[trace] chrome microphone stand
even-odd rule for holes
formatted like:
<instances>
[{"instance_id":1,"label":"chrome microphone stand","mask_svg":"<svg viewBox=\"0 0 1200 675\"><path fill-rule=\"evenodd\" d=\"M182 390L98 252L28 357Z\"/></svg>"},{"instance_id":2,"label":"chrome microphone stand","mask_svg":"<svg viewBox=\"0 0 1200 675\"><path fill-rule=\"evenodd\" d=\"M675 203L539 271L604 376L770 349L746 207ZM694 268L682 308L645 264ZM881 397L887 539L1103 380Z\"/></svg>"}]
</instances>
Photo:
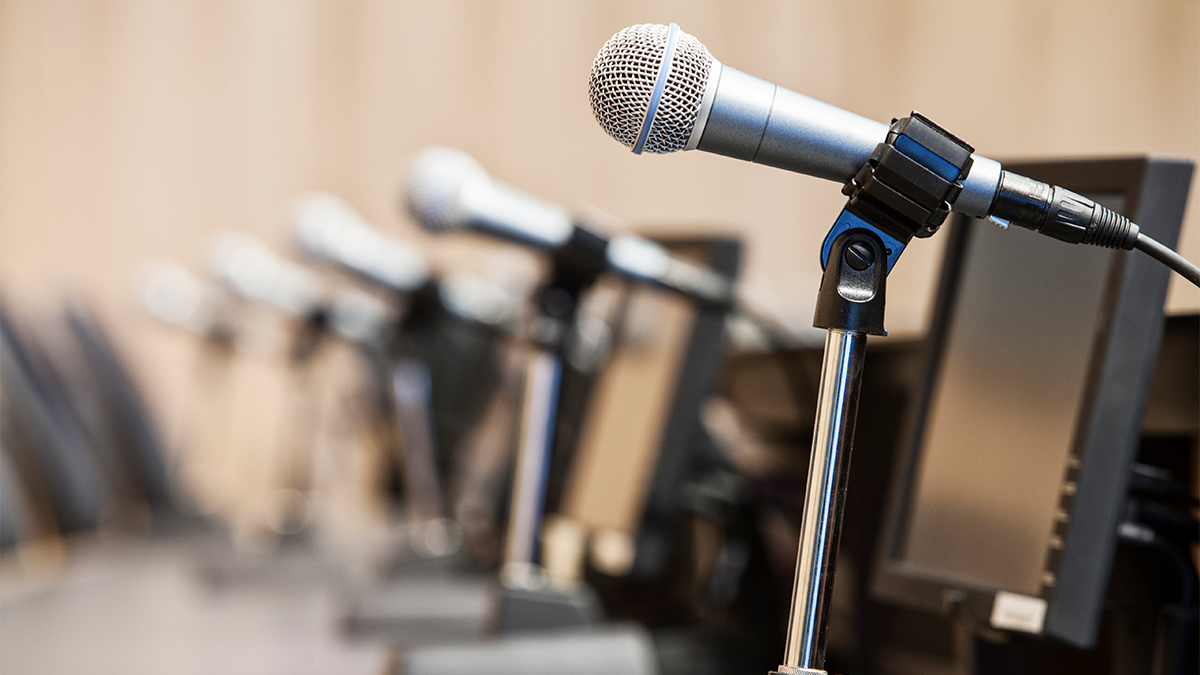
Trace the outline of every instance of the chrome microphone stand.
<instances>
[{"instance_id":1,"label":"chrome microphone stand","mask_svg":"<svg viewBox=\"0 0 1200 675\"><path fill-rule=\"evenodd\" d=\"M462 537L460 526L448 516L442 467L445 461L435 415L433 371L436 361L426 344L438 335L437 327L447 319L448 314L437 282L430 280L408 293L408 307L402 319L391 327L385 341L384 354L375 355L381 363L382 390L391 413L393 441L397 441L402 474L409 547L419 558L434 559L447 557L459 553Z\"/></svg>"},{"instance_id":2,"label":"chrome microphone stand","mask_svg":"<svg viewBox=\"0 0 1200 675\"><path fill-rule=\"evenodd\" d=\"M442 478L438 460L440 453L436 443L436 427L433 410L432 379L428 366L418 358L406 356L399 359L391 368L390 396L400 446L404 480L405 504L411 546L421 557L436 558L456 553L462 538L456 523L447 517Z\"/></svg>"},{"instance_id":3,"label":"chrome microphone stand","mask_svg":"<svg viewBox=\"0 0 1200 675\"><path fill-rule=\"evenodd\" d=\"M970 170L972 148L915 111L908 117L893 121L886 139L843 190L850 200L826 237L822 250L823 274L813 325L827 329L824 356L800 534L784 661L774 673L781 675L824 675L826 639L835 569L867 335L887 335L883 325L887 275L912 237L930 237L941 225L962 188L961 182Z\"/></svg>"},{"instance_id":4,"label":"chrome microphone stand","mask_svg":"<svg viewBox=\"0 0 1200 675\"><path fill-rule=\"evenodd\" d=\"M839 314L851 320L838 321L838 326L828 326L804 505L784 661L777 672L783 675L813 675L824 672L825 640L833 585L836 553L840 531L867 336L870 331L856 314L843 311L850 302L845 296L870 297L865 301L882 317L885 281L882 241L869 231L857 230L843 234L833 246L833 254L822 282L817 315ZM854 268L870 261L861 271Z\"/></svg>"},{"instance_id":5,"label":"chrome microphone stand","mask_svg":"<svg viewBox=\"0 0 1200 675\"><path fill-rule=\"evenodd\" d=\"M502 583L509 587L538 586L540 578L539 556L540 530L544 513L545 496L556 425L562 367L562 355L551 349L537 349L530 356L525 373L522 419L518 442L504 560L501 571Z\"/></svg>"}]
</instances>

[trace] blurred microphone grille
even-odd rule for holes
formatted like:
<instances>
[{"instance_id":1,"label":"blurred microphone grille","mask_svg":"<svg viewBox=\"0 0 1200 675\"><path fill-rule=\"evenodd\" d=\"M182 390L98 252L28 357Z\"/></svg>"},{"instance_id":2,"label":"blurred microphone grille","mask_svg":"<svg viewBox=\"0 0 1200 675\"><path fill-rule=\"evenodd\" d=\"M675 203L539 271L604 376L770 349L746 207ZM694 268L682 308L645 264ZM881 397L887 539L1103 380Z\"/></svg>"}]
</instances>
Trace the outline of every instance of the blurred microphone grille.
<instances>
[{"instance_id":1,"label":"blurred microphone grille","mask_svg":"<svg viewBox=\"0 0 1200 675\"><path fill-rule=\"evenodd\" d=\"M350 204L340 197L326 192L312 191L299 196L293 203L289 218L296 241L306 253L319 257L328 257L339 235L345 228L347 223L357 223L359 217Z\"/></svg>"},{"instance_id":2,"label":"blurred microphone grille","mask_svg":"<svg viewBox=\"0 0 1200 675\"><path fill-rule=\"evenodd\" d=\"M694 128L714 59L705 47L692 35L680 31L657 110L650 121L646 117L667 46L669 27L659 24L638 24L618 32L602 46L592 66L589 83L589 95L595 118L609 135L628 147L634 148L644 124L651 124L643 150L661 155L684 149Z\"/></svg>"},{"instance_id":3,"label":"blurred microphone grille","mask_svg":"<svg viewBox=\"0 0 1200 675\"><path fill-rule=\"evenodd\" d=\"M486 172L476 160L466 153L453 148L437 146L425 149L414 158L410 165L405 186L405 201L409 212L425 229L436 232L445 232L460 229L466 225L462 213L462 192L471 184L481 180L489 180Z\"/></svg>"}]
</instances>

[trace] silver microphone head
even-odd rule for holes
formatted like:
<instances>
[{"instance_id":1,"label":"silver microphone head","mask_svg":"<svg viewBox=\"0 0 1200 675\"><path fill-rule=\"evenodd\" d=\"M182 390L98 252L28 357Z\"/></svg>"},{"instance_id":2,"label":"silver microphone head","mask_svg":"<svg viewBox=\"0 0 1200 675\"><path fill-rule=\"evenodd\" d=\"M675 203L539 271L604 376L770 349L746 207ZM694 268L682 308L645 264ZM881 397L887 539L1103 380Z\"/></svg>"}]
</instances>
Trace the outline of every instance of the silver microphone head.
<instances>
[{"instance_id":1,"label":"silver microphone head","mask_svg":"<svg viewBox=\"0 0 1200 675\"><path fill-rule=\"evenodd\" d=\"M713 73L720 65L696 38L679 30L677 25L638 24L618 32L604 44L594 60L589 79L589 96L595 117L608 134L637 153L645 151L661 155L689 148L701 114L701 107Z\"/></svg>"},{"instance_id":2,"label":"silver microphone head","mask_svg":"<svg viewBox=\"0 0 1200 675\"><path fill-rule=\"evenodd\" d=\"M178 262L167 259L155 258L142 263L139 272L139 295L145 309L158 319L202 336L211 334L223 312L221 291L210 282L206 281Z\"/></svg>"},{"instance_id":3,"label":"silver microphone head","mask_svg":"<svg viewBox=\"0 0 1200 675\"><path fill-rule=\"evenodd\" d=\"M331 193L319 191L311 191L298 196L293 202L287 220L297 245L304 254L320 259L334 259L341 239L345 223L356 223L360 218L351 205L343 199Z\"/></svg>"},{"instance_id":4,"label":"silver microphone head","mask_svg":"<svg viewBox=\"0 0 1200 675\"><path fill-rule=\"evenodd\" d=\"M462 208L464 191L488 182L490 178L481 165L467 153L453 148L437 146L425 149L416 156L410 165L405 186L405 197L407 208L412 215L425 229L435 232L446 232L458 230L467 225Z\"/></svg>"},{"instance_id":5,"label":"silver microphone head","mask_svg":"<svg viewBox=\"0 0 1200 675\"><path fill-rule=\"evenodd\" d=\"M433 147L419 153L411 165L405 187L406 200L409 211L425 229L438 233L467 229L492 236L540 247L553 247L563 244L571 235L573 228L571 216L565 209L528 194L491 177L476 160L460 150L444 147Z\"/></svg>"}]
</instances>

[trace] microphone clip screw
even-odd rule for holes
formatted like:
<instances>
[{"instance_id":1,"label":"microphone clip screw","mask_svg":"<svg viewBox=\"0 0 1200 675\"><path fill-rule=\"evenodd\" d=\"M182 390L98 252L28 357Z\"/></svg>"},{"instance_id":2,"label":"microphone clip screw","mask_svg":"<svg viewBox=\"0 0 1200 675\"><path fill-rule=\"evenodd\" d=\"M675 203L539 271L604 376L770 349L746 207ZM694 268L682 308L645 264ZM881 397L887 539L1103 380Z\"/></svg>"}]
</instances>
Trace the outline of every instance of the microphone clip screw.
<instances>
[{"instance_id":1,"label":"microphone clip screw","mask_svg":"<svg viewBox=\"0 0 1200 675\"><path fill-rule=\"evenodd\" d=\"M870 245L863 241L859 240L851 243L847 246L844 256L847 264L853 269L857 271L862 271L868 269L875 261L875 254L874 250Z\"/></svg>"}]
</instances>

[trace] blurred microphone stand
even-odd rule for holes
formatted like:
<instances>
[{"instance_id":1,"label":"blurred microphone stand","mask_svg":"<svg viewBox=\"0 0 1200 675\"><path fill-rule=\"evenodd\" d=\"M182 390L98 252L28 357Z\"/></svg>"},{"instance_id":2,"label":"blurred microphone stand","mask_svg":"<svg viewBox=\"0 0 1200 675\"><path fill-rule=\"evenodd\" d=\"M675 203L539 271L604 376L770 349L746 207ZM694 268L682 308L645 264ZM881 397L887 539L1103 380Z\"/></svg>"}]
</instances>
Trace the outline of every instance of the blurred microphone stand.
<instances>
[{"instance_id":1,"label":"blurred microphone stand","mask_svg":"<svg viewBox=\"0 0 1200 675\"><path fill-rule=\"evenodd\" d=\"M435 559L457 554L462 544L462 528L448 516L443 467L447 464L447 448L439 445L437 421L435 415L434 384L429 355L425 354L419 336L431 332L435 334L448 313L441 296L439 284L431 280L409 295L406 314L393 328L388 340L387 356L390 399L399 436L404 482L405 506L409 546L420 558Z\"/></svg>"},{"instance_id":2,"label":"blurred microphone stand","mask_svg":"<svg viewBox=\"0 0 1200 675\"><path fill-rule=\"evenodd\" d=\"M294 328L286 356L287 369L284 396L284 419L280 420L279 461L271 476L275 480L257 516L274 534L278 553L295 553L284 555L237 557L221 560L203 568L207 576L215 583L256 578L319 580L334 580L341 577L344 560L318 551L313 540L313 491L320 429L326 413L321 388L316 385L317 366L328 336L340 337L353 344L367 339L384 321L386 307L361 291L346 289L331 293L315 273L283 258L246 233L228 232L217 238L208 263L213 276L240 297L260 303L288 318Z\"/></svg>"},{"instance_id":3,"label":"blurred microphone stand","mask_svg":"<svg viewBox=\"0 0 1200 675\"><path fill-rule=\"evenodd\" d=\"M490 405L489 417L506 409L497 356L501 338L515 328L518 312L517 294L467 275L434 275L423 253L369 224L347 201L327 192L311 192L297 199L288 221L297 247L308 259L330 264L388 294L399 310L375 340L361 348L371 367L375 394L385 414L391 452L401 470L406 527L404 542L386 553L383 579L372 579L362 588L350 589L343 617L344 629L357 635L384 639L397 646L476 640L488 615L490 578L464 550L463 526L448 515L448 474L452 468L471 477L479 471L463 465L468 458L456 456L462 439ZM507 451L507 438L499 438L501 449ZM473 499L487 501L487 495L471 494ZM477 476L468 489L481 487Z\"/></svg>"},{"instance_id":4,"label":"blurred microphone stand","mask_svg":"<svg viewBox=\"0 0 1200 675\"><path fill-rule=\"evenodd\" d=\"M402 470L409 550L398 553L393 565L410 562L404 553L413 552L420 559L436 559L456 554L462 548L462 530L448 515L445 470L465 428L473 422L487 389L487 370L493 360L494 342L509 316L503 305L511 300L464 286L458 279L434 277L423 254L372 226L345 200L328 192L310 192L297 199L288 220L296 245L307 258L331 264L392 295L402 310L366 354L392 424L392 454Z\"/></svg>"},{"instance_id":5,"label":"blurred microphone stand","mask_svg":"<svg viewBox=\"0 0 1200 675\"><path fill-rule=\"evenodd\" d=\"M586 586L560 587L549 585L540 563L540 533L545 509L546 491L559 412L560 390L565 352L577 328L581 295L591 287L607 266L605 254L606 240L577 227L570 242L553 252L552 265L547 281L538 291L534 301L536 314L529 324L531 348L525 371L523 404L504 557L501 568L499 594L493 628L498 634L590 625L600 620L599 604Z\"/></svg>"}]
</instances>

